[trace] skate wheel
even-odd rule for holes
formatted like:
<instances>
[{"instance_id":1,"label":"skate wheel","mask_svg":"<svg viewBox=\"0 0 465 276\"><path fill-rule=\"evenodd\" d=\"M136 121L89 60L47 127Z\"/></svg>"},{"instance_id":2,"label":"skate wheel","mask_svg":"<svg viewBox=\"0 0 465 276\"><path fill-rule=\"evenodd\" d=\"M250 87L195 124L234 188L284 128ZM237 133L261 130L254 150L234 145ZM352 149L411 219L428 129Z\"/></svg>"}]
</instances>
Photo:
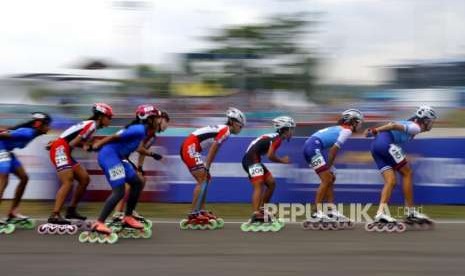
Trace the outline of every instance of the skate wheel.
<instances>
[{"instance_id":1,"label":"skate wheel","mask_svg":"<svg viewBox=\"0 0 465 276\"><path fill-rule=\"evenodd\" d=\"M97 240L97 241L99 244L103 244L107 242L107 239L106 234L99 234Z\"/></svg>"},{"instance_id":2,"label":"skate wheel","mask_svg":"<svg viewBox=\"0 0 465 276\"><path fill-rule=\"evenodd\" d=\"M259 232L261 230L259 225L253 225L252 223L251 227L251 231L254 232Z\"/></svg>"},{"instance_id":3,"label":"skate wheel","mask_svg":"<svg viewBox=\"0 0 465 276\"><path fill-rule=\"evenodd\" d=\"M326 222L322 222L320 225L320 229L323 230L329 230L330 228L330 224Z\"/></svg>"},{"instance_id":4,"label":"skate wheel","mask_svg":"<svg viewBox=\"0 0 465 276\"><path fill-rule=\"evenodd\" d=\"M115 233L111 233L110 235L106 237L106 239L107 243L112 244L116 243L118 240L118 235Z\"/></svg>"},{"instance_id":5,"label":"skate wheel","mask_svg":"<svg viewBox=\"0 0 465 276\"><path fill-rule=\"evenodd\" d=\"M302 225L302 228L306 230L310 229L311 222L309 221L303 221L301 225Z\"/></svg>"},{"instance_id":6,"label":"skate wheel","mask_svg":"<svg viewBox=\"0 0 465 276\"><path fill-rule=\"evenodd\" d=\"M144 228L149 228L150 230L153 226L153 222L150 220L144 219L143 222Z\"/></svg>"},{"instance_id":7,"label":"skate wheel","mask_svg":"<svg viewBox=\"0 0 465 276\"><path fill-rule=\"evenodd\" d=\"M37 229L38 234L39 234L43 235L48 233L48 226L47 224L44 224L40 225Z\"/></svg>"},{"instance_id":8,"label":"skate wheel","mask_svg":"<svg viewBox=\"0 0 465 276\"><path fill-rule=\"evenodd\" d=\"M399 223L395 229L396 232L400 233L405 232L407 228L405 224L403 223Z\"/></svg>"},{"instance_id":9,"label":"skate wheel","mask_svg":"<svg viewBox=\"0 0 465 276\"><path fill-rule=\"evenodd\" d=\"M250 230L249 223L242 223L241 226L241 230L245 232L249 232Z\"/></svg>"},{"instance_id":10,"label":"skate wheel","mask_svg":"<svg viewBox=\"0 0 465 276\"><path fill-rule=\"evenodd\" d=\"M51 234L56 234L58 230L58 227L54 225L50 225L48 228L48 233Z\"/></svg>"},{"instance_id":11,"label":"skate wheel","mask_svg":"<svg viewBox=\"0 0 465 276\"><path fill-rule=\"evenodd\" d=\"M130 238L132 237L131 233L127 231L124 229L123 229L118 233L119 237L126 238L124 239Z\"/></svg>"},{"instance_id":12,"label":"skate wheel","mask_svg":"<svg viewBox=\"0 0 465 276\"><path fill-rule=\"evenodd\" d=\"M91 243L95 243L97 242L99 237L98 238L98 234L94 232L90 232L90 234L88 240Z\"/></svg>"},{"instance_id":13,"label":"skate wheel","mask_svg":"<svg viewBox=\"0 0 465 276\"><path fill-rule=\"evenodd\" d=\"M383 232L385 229L385 224L376 224L374 228L375 231L378 232Z\"/></svg>"},{"instance_id":14,"label":"skate wheel","mask_svg":"<svg viewBox=\"0 0 465 276\"><path fill-rule=\"evenodd\" d=\"M272 226L271 224L268 231L275 232L277 232L281 230L282 226L279 222L275 222L277 223L273 223Z\"/></svg>"},{"instance_id":15,"label":"skate wheel","mask_svg":"<svg viewBox=\"0 0 465 276\"><path fill-rule=\"evenodd\" d=\"M77 233L78 231L78 227L75 225L68 225L70 226L66 227L66 232L71 235L73 235Z\"/></svg>"},{"instance_id":16,"label":"skate wheel","mask_svg":"<svg viewBox=\"0 0 465 276\"><path fill-rule=\"evenodd\" d=\"M218 218L216 219L217 225L217 229L222 228L223 228L225 223L223 219L222 218Z\"/></svg>"},{"instance_id":17,"label":"skate wheel","mask_svg":"<svg viewBox=\"0 0 465 276\"><path fill-rule=\"evenodd\" d=\"M0 234L2 233L6 234L10 234L14 232L16 228L15 225L11 224L6 224L2 230L0 230Z\"/></svg>"},{"instance_id":18,"label":"skate wheel","mask_svg":"<svg viewBox=\"0 0 465 276\"><path fill-rule=\"evenodd\" d=\"M152 230L150 229L145 229L144 232L143 232L141 237L145 239L148 239L152 237Z\"/></svg>"},{"instance_id":19,"label":"skate wheel","mask_svg":"<svg viewBox=\"0 0 465 276\"><path fill-rule=\"evenodd\" d=\"M369 232L371 232L375 231L376 224L374 223L369 223L365 224L365 230Z\"/></svg>"},{"instance_id":20,"label":"skate wheel","mask_svg":"<svg viewBox=\"0 0 465 276\"><path fill-rule=\"evenodd\" d=\"M207 227L207 229L212 230L216 229L217 227L218 229L218 224L216 220L212 219L210 219L209 222L210 223L206 225Z\"/></svg>"},{"instance_id":21,"label":"skate wheel","mask_svg":"<svg viewBox=\"0 0 465 276\"><path fill-rule=\"evenodd\" d=\"M89 240L89 232L85 231L81 233L78 238L79 242L84 243L88 242Z\"/></svg>"},{"instance_id":22,"label":"skate wheel","mask_svg":"<svg viewBox=\"0 0 465 276\"><path fill-rule=\"evenodd\" d=\"M336 222L332 222L334 223L329 223L329 225L328 229L331 230L339 230L338 223Z\"/></svg>"},{"instance_id":23,"label":"skate wheel","mask_svg":"<svg viewBox=\"0 0 465 276\"><path fill-rule=\"evenodd\" d=\"M66 227L67 228L63 227L59 227L58 226L57 231L56 233L60 235L63 235L67 233L68 232L68 228Z\"/></svg>"},{"instance_id":24,"label":"skate wheel","mask_svg":"<svg viewBox=\"0 0 465 276\"><path fill-rule=\"evenodd\" d=\"M187 230L189 228L188 221L187 219L184 219L180 221L180 229L183 230Z\"/></svg>"},{"instance_id":25,"label":"skate wheel","mask_svg":"<svg viewBox=\"0 0 465 276\"><path fill-rule=\"evenodd\" d=\"M397 225L395 224L387 224L384 228L385 231L390 233L398 231L397 230Z\"/></svg>"}]
</instances>

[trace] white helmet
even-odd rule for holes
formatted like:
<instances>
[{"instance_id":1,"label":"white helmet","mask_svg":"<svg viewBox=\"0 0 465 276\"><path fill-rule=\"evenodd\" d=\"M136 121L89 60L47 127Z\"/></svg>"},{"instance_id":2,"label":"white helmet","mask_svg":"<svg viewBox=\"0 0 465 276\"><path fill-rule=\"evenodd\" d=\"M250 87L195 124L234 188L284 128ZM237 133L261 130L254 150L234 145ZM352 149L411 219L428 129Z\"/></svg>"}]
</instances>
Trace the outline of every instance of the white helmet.
<instances>
[{"instance_id":1,"label":"white helmet","mask_svg":"<svg viewBox=\"0 0 465 276\"><path fill-rule=\"evenodd\" d=\"M437 117L436 113L433 108L429 107L431 106L421 105L417 110L415 114L415 116L421 119L423 118L432 119L432 120L437 119Z\"/></svg>"},{"instance_id":2,"label":"white helmet","mask_svg":"<svg viewBox=\"0 0 465 276\"><path fill-rule=\"evenodd\" d=\"M272 121L274 128L279 131L280 129L285 128L294 128L296 125L294 119L288 116L279 116L281 117L274 118Z\"/></svg>"},{"instance_id":3,"label":"white helmet","mask_svg":"<svg viewBox=\"0 0 465 276\"><path fill-rule=\"evenodd\" d=\"M246 118L244 114L238 109L233 107L229 107L226 113L227 118L231 119L235 119L236 120L244 126L246 123Z\"/></svg>"},{"instance_id":4,"label":"white helmet","mask_svg":"<svg viewBox=\"0 0 465 276\"><path fill-rule=\"evenodd\" d=\"M349 122L353 120L355 120L359 122L363 121L363 114L357 109L349 109L342 112L341 116L342 114L341 118L343 122Z\"/></svg>"}]
</instances>

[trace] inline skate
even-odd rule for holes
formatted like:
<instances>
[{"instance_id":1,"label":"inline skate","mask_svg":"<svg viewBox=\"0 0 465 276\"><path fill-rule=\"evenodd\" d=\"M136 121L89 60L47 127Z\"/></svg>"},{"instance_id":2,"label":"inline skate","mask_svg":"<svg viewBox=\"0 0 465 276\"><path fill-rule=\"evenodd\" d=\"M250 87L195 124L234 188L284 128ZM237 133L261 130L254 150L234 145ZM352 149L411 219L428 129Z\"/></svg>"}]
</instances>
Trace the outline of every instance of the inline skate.
<instances>
[{"instance_id":1,"label":"inline skate","mask_svg":"<svg viewBox=\"0 0 465 276\"><path fill-rule=\"evenodd\" d=\"M32 219L29 217L19 214L9 214L8 218L6 222L9 224L11 224L15 225L15 228L22 229L34 229L34 228L36 225L36 221Z\"/></svg>"},{"instance_id":2,"label":"inline skate","mask_svg":"<svg viewBox=\"0 0 465 276\"><path fill-rule=\"evenodd\" d=\"M375 216L375 220L372 222L366 224L365 226L365 230L369 232L390 232L388 233L396 232L400 233L405 231L406 229L406 225L402 222L400 222L393 218L383 213L380 213Z\"/></svg>"},{"instance_id":3,"label":"inline skate","mask_svg":"<svg viewBox=\"0 0 465 276\"><path fill-rule=\"evenodd\" d=\"M202 214L201 212L193 212L189 214L188 213L188 218L186 219L181 220L180 225L180 229L183 230L191 229L194 230L214 230L219 228L218 226L218 222L210 217Z\"/></svg>"},{"instance_id":4,"label":"inline skate","mask_svg":"<svg viewBox=\"0 0 465 276\"><path fill-rule=\"evenodd\" d=\"M77 233L78 231L78 227L77 225L73 225L69 220L65 219L59 214L51 214L53 215L48 218L47 223L41 225L37 228L37 232L40 234L57 234L61 235L68 234L73 235Z\"/></svg>"},{"instance_id":5,"label":"inline skate","mask_svg":"<svg viewBox=\"0 0 465 276\"><path fill-rule=\"evenodd\" d=\"M81 232L81 233L78 238L79 242L84 243L96 243L105 244L103 243L113 244L117 242L118 240L118 234L115 233L110 229L103 223L99 222L95 222L92 226L90 230Z\"/></svg>"}]
</instances>

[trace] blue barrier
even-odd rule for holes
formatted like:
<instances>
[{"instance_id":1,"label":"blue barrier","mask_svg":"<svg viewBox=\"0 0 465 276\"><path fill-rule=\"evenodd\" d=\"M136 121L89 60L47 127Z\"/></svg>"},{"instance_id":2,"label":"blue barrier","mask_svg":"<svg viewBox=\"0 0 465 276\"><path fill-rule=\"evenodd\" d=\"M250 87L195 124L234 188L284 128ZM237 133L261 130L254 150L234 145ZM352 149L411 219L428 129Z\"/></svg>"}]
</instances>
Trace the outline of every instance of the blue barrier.
<instances>
[{"instance_id":1,"label":"blue barrier","mask_svg":"<svg viewBox=\"0 0 465 276\"><path fill-rule=\"evenodd\" d=\"M419 204L465 204L465 139L440 138L442 139L418 139L410 142L404 148L414 171L414 184L415 202ZM382 185L382 179L375 166L369 150L371 139L350 139L339 153L335 165L337 169L336 176L335 193L336 201L342 203L378 203ZM222 146L211 169L212 179L207 198L208 202L250 202L251 198L252 188L240 163L244 152L253 137L231 137ZM288 143L284 142L278 151L278 155L290 155L294 165L286 165L270 163L265 159L264 161L277 180L277 187L273 198L273 202L313 202L315 193L319 183L317 176L307 165L303 159L302 150L305 138L301 137L295 137ZM178 157L183 137L160 137L160 144L166 147L167 154L172 156L168 169L169 173L168 177L169 191L164 199L168 202L191 202L194 182L187 169ZM392 203L403 203L400 178L392 196Z\"/></svg>"}]
</instances>

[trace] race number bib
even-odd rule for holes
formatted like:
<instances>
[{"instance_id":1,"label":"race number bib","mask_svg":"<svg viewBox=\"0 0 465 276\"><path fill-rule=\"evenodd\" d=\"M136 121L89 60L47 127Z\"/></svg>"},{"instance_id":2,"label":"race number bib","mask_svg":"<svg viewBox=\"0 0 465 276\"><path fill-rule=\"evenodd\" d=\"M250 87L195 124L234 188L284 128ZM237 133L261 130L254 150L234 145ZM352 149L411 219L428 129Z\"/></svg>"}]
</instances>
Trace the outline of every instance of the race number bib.
<instances>
[{"instance_id":1,"label":"race number bib","mask_svg":"<svg viewBox=\"0 0 465 276\"><path fill-rule=\"evenodd\" d=\"M55 163L57 167L59 167L67 165L69 162L67 155L66 155L64 146L60 146L56 148L55 155Z\"/></svg>"},{"instance_id":2,"label":"race number bib","mask_svg":"<svg viewBox=\"0 0 465 276\"><path fill-rule=\"evenodd\" d=\"M204 164L202 158L201 154L196 151L195 148L195 144L192 144L188 146L188 153L191 158L195 160L195 164L198 165L202 165Z\"/></svg>"},{"instance_id":3,"label":"race number bib","mask_svg":"<svg viewBox=\"0 0 465 276\"><path fill-rule=\"evenodd\" d=\"M251 177L263 176L264 174L264 167L259 164L256 164L249 166L248 170Z\"/></svg>"},{"instance_id":4,"label":"race number bib","mask_svg":"<svg viewBox=\"0 0 465 276\"><path fill-rule=\"evenodd\" d=\"M10 155L8 151L0 151L0 162L6 162L11 161L11 159Z\"/></svg>"},{"instance_id":5,"label":"race number bib","mask_svg":"<svg viewBox=\"0 0 465 276\"><path fill-rule=\"evenodd\" d=\"M391 144L389 148L389 152L392 157L396 163L399 163L405 159L405 155L401 147L398 146L394 144Z\"/></svg>"},{"instance_id":6,"label":"race number bib","mask_svg":"<svg viewBox=\"0 0 465 276\"><path fill-rule=\"evenodd\" d=\"M316 152L318 153L316 155L312 157L311 162L311 167L316 170L326 165L326 162L323 156L320 152Z\"/></svg>"},{"instance_id":7,"label":"race number bib","mask_svg":"<svg viewBox=\"0 0 465 276\"><path fill-rule=\"evenodd\" d=\"M117 165L109 169L109 174L111 182L112 181L121 179L125 178L125 172L124 167L120 164Z\"/></svg>"}]
</instances>

